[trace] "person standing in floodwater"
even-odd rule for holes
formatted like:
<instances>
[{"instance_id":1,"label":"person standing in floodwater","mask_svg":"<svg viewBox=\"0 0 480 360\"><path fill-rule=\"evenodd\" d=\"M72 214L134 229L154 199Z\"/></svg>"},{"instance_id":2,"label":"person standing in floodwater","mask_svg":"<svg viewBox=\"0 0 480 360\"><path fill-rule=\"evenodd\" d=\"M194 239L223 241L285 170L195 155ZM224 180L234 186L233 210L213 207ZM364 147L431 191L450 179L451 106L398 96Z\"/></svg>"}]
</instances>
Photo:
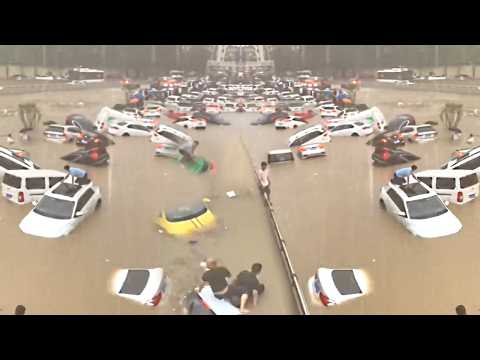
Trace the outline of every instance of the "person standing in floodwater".
<instances>
[{"instance_id":1,"label":"person standing in floodwater","mask_svg":"<svg viewBox=\"0 0 480 360\"><path fill-rule=\"evenodd\" d=\"M262 193L267 195L266 196L270 206L272 206L271 197L270 199L271 192L270 187L271 181L270 183L268 164L264 161L263 161L259 170L257 170L257 174L260 184Z\"/></svg>"}]
</instances>

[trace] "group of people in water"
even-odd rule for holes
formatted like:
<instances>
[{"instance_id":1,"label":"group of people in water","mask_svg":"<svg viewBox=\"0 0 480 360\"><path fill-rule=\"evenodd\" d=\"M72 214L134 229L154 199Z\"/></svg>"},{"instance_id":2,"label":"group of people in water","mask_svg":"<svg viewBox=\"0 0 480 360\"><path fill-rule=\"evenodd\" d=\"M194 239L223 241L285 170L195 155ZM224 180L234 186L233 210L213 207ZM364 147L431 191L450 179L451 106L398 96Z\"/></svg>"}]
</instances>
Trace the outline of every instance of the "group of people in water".
<instances>
[{"instance_id":1,"label":"group of people in water","mask_svg":"<svg viewBox=\"0 0 480 360\"><path fill-rule=\"evenodd\" d=\"M241 271L233 281L231 273L225 266L220 266L217 260L211 258L206 260L205 265L206 270L202 276L202 285L196 289L199 293L204 286L208 285L217 299L224 299L228 301L233 305L240 308L242 314L250 312L246 307L250 299L253 306L256 306L259 296L264 292L265 286L257 279L263 267L260 263L254 263L249 270Z\"/></svg>"}]
</instances>

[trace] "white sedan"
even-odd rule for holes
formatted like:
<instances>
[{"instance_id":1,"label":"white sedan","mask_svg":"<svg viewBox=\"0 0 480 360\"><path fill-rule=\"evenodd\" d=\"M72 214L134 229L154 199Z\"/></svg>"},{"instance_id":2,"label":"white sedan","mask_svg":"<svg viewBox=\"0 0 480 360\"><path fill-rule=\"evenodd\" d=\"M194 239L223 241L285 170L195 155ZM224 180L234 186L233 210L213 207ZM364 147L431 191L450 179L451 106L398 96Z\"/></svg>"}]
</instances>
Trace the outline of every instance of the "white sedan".
<instances>
[{"instance_id":1,"label":"white sedan","mask_svg":"<svg viewBox=\"0 0 480 360\"><path fill-rule=\"evenodd\" d=\"M112 282L113 290L116 295L134 301L143 305L152 306L157 306L165 298L168 282L168 278L166 277L162 268L155 268L151 269L123 269L119 270L114 274Z\"/></svg>"},{"instance_id":2,"label":"white sedan","mask_svg":"<svg viewBox=\"0 0 480 360\"><path fill-rule=\"evenodd\" d=\"M335 105L331 104L324 104L326 105L321 105L316 108L319 113L320 117L329 117L338 118L343 112L343 110L339 107Z\"/></svg>"},{"instance_id":3,"label":"white sedan","mask_svg":"<svg viewBox=\"0 0 480 360\"><path fill-rule=\"evenodd\" d=\"M203 119L195 118L191 116L182 116L184 117L180 117L172 122L175 124L182 127L190 129L206 129L207 125L207 121Z\"/></svg>"},{"instance_id":4,"label":"white sedan","mask_svg":"<svg viewBox=\"0 0 480 360\"><path fill-rule=\"evenodd\" d=\"M462 224L458 219L446 206L435 192L431 188L411 177L410 178L409 184L397 185L391 181L386 185L382 187L379 201L381 208L388 212L400 223L404 226L414 235L423 238L434 238L446 236L454 234L458 232L462 229Z\"/></svg>"},{"instance_id":5,"label":"white sedan","mask_svg":"<svg viewBox=\"0 0 480 360\"><path fill-rule=\"evenodd\" d=\"M289 116L288 118L283 119L279 119L275 121L275 128L278 129L294 129L307 124L308 123L304 120L298 117L293 116Z\"/></svg>"},{"instance_id":6,"label":"white sedan","mask_svg":"<svg viewBox=\"0 0 480 360\"><path fill-rule=\"evenodd\" d=\"M152 136L152 130L147 127L134 122L119 122L109 126L108 131L111 135L128 137L129 136Z\"/></svg>"},{"instance_id":7,"label":"white sedan","mask_svg":"<svg viewBox=\"0 0 480 360\"><path fill-rule=\"evenodd\" d=\"M99 187L90 182L84 185L72 184L72 178L70 177L65 180L58 183L45 193L41 199L22 221L19 226L22 232L30 235L48 238L58 238L70 234L85 218L93 213L101 204L101 196Z\"/></svg>"},{"instance_id":8,"label":"white sedan","mask_svg":"<svg viewBox=\"0 0 480 360\"><path fill-rule=\"evenodd\" d=\"M354 122L352 123L347 123L334 125L329 128L330 136L367 136L373 133L374 131L373 127L364 123L360 122Z\"/></svg>"},{"instance_id":9,"label":"white sedan","mask_svg":"<svg viewBox=\"0 0 480 360\"><path fill-rule=\"evenodd\" d=\"M326 306L331 306L343 303L350 300L364 296L368 290L368 280L366 275L362 270L356 269L341 269L319 268L313 277L308 280L308 289L313 303L320 303Z\"/></svg>"}]
</instances>

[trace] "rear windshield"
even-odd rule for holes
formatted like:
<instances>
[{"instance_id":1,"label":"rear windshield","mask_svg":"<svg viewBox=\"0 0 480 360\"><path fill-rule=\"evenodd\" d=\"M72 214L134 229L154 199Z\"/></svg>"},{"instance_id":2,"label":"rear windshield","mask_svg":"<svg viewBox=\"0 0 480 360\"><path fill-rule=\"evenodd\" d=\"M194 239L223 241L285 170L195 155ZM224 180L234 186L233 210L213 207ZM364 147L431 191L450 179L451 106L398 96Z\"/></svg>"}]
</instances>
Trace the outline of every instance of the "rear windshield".
<instances>
[{"instance_id":1,"label":"rear windshield","mask_svg":"<svg viewBox=\"0 0 480 360\"><path fill-rule=\"evenodd\" d=\"M166 212L166 219L171 222L177 222L189 220L200 216L207 212L207 208L202 204L199 204L194 206L188 207L182 207L177 209L173 211Z\"/></svg>"},{"instance_id":2,"label":"rear windshield","mask_svg":"<svg viewBox=\"0 0 480 360\"><path fill-rule=\"evenodd\" d=\"M60 127L53 126L49 126L46 130L46 131L51 132L58 132L62 133L64 132L64 128Z\"/></svg>"},{"instance_id":3,"label":"rear windshield","mask_svg":"<svg viewBox=\"0 0 480 360\"><path fill-rule=\"evenodd\" d=\"M332 276L333 280L338 290L342 295L361 294L362 292L355 278L353 270L332 270Z\"/></svg>"},{"instance_id":4,"label":"rear windshield","mask_svg":"<svg viewBox=\"0 0 480 360\"><path fill-rule=\"evenodd\" d=\"M478 183L478 178L476 174L471 174L460 179L460 185L462 189L465 188L472 186Z\"/></svg>"},{"instance_id":5,"label":"rear windshield","mask_svg":"<svg viewBox=\"0 0 480 360\"><path fill-rule=\"evenodd\" d=\"M146 270L128 270L127 276L123 285L119 292L122 294L136 295L140 295L146 287L150 273Z\"/></svg>"},{"instance_id":6,"label":"rear windshield","mask_svg":"<svg viewBox=\"0 0 480 360\"><path fill-rule=\"evenodd\" d=\"M288 152L284 153L274 154L269 154L268 156L268 160L270 163L275 162L291 161L294 160L292 152Z\"/></svg>"},{"instance_id":7,"label":"rear windshield","mask_svg":"<svg viewBox=\"0 0 480 360\"><path fill-rule=\"evenodd\" d=\"M11 174L5 173L4 177L3 178L3 183L6 185L19 189L21 186L21 178L13 175Z\"/></svg>"}]
</instances>

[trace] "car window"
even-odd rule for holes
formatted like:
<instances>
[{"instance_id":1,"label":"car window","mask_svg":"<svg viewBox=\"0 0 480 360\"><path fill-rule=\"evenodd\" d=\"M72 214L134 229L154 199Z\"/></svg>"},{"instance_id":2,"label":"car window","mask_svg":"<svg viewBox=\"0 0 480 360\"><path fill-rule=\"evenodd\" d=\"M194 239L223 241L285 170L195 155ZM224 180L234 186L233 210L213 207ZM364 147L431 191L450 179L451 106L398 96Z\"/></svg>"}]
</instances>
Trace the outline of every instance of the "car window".
<instances>
[{"instance_id":1,"label":"car window","mask_svg":"<svg viewBox=\"0 0 480 360\"><path fill-rule=\"evenodd\" d=\"M293 142L291 146L299 146L319 136L323 134L323 132L316 130L317 131L313 131L297 139Z\"/></svg>"},{"instance_id":2,"label":"car window","mask_svg":"<svg viewBox=\"0 0 480 360\"><path fill-rule=\"evenodd\" d=\"M475 170L480 167L480 156L478 156L472 159L465 160L465 162L457 166L454 166L455 169L468 170Z\"/></svg>"},{"instance_id":3,"label":"car window","mask_svg":"<svg viewBox=\"0 0 480 360\"><path fill-rule=\"evenodd\" d=\"M429 187L432 188L432 177L417 177L418 180L422 182Z\"/></svg>"},{"instance_id":4,"label":"car window","mask_svg":"<svg viewBox=\"0 0 480 360\"><path fill-rule=\"evenodd\" d=\"M439 189L455 189L455 178L437 177L436 182L436 188Z\"/></svg>"},{"instance_id":5,"label":"car window","mask_svg":"<svg viewBox=\"0 0 480 360\"><path fill-rule=\"evenodd\" d=\"M79 128L75 127L72 127L68 128L68 131L74 133L80 133L81 131Z\"/></svg>"},{"instance_id":6,"label":"car window","mask_svg":"<svg viewBox=\"0 0 480 360\"><path fill-rule=\"evenodd\" d=\"M26 178L26 189L33 189L45 189L45 178L43 177L39 177L37 178Z\"/></svg>"},{"instance_id":7,"label":"car window","mask_svg":"<svg viewBox=\"0 0 480 360\"><path fill-rule=\"evenodd\" d=\"M387 195L391 198L393 202L399 210L401 212L405 212L405 208L404 203L400 196L392 189L390 189L387 191Z\"/></svg>"},{"instance_id":8,"label":"car window","mask_svg":"<svg viewBox=\"0 0 480 360\"><path fill-rule=\"evenodd\" d=\"M8 186L14 187L14 188L18 189L21 187L21 183L22 179L21 178L11 174L5 173L4 177L3 178L3 183Z\"/></svg>"},{"instance_id":9,"label":"car window","mask_svg":"<svg viewBox=\"0 0 480 360\"><path fill-rule=\"evenodd\" d=\"M159 135L164 137L176 143L181 143L185 140L184 139L170 132L166 131L162 131L158 133Z\"/></svg>"},{"instance_id":10,"label":"car window","mask_svg":"<svg viewBox=\"0 0 480 360\"><path fill-rule=\"evenodd\" d=\"M148 270L128 270L128 272L125 281L120 289L119 293L133 295L140 295L145 288L148 282L150 274Z\"/></svg>"},{"instance_id":11,"label":"car window","mask_svg":"<svg viewBox=\"0 0 480 360\"><path fill-rule=\"evenodd\" d=\"M49 186L50 188L54 186L56 184L64 179L64 177L50 177L49 180Z\"/></svg>"},{"instance_id":12,"label":"car window","mask_svg":"<svg viewBox=\"0 0 480 360\"><path fill-rule=\"evenodd\" d=\"M460 185L462 189L468 187L472 186L478 183L478 177L476 174L472 174L461 178L460 181Z\"/></svg>"},{"instance_id":13,"label":"car window","mask_svg":"<svg viewBox=\"0 0 480 360\"><path fill-rule=\"evenodd\" d=\"M92 197L94 195L94 191L90 188L86 190L86 191L80 198L78 201L76 210L77 212L83 210L84 207Z\"/></svg>"},{"instance_id":14,"label":"car window","mask_svg":"<svg viewBox=\"0 0 480 360\"><path fill-rule=\"evenodd\" d=\"M40 201L38 205L34 208L34 212L40 215L57 219L71 219L74 203L73 201L64 200L55 198L48 196L43 196Z\"/></svg>"},{"instance_id":15,"label":"car window","mask_svg":"<svg viewBox=\"0 0 480 360\"><path fill-rule=\"evenodd\" d=\"M20 170L29 169L29 167L27 165L19 164L5 157L0 155L0 167L1 167L7 170Z\"/></svg>"},{"instance_id":16,"label":"car window","mask_svg":"<svg viewBox=\"0 0 480 360\"><path fill-rule=\"evenodd\" d=\"M182 207L177 209L173 211L168 211L166 214L166 219L171 222L178 222L193 219L202 215L208 211L208 210L203 204L199 204L191 207Z\"/></svg>"},{"instance_id":17,"label":"car window","mask_svg":"<svg viewBox=\"0 0 480 360\"><path fill-rule=\"evenodd\" d=\"M448 210L438 196L434 196L422 199L410 201L407 202L407 206L409 210L409 214L411 219L426 219L438 216L443 214L447 212Z\"/></svg>"}]
</instances>

